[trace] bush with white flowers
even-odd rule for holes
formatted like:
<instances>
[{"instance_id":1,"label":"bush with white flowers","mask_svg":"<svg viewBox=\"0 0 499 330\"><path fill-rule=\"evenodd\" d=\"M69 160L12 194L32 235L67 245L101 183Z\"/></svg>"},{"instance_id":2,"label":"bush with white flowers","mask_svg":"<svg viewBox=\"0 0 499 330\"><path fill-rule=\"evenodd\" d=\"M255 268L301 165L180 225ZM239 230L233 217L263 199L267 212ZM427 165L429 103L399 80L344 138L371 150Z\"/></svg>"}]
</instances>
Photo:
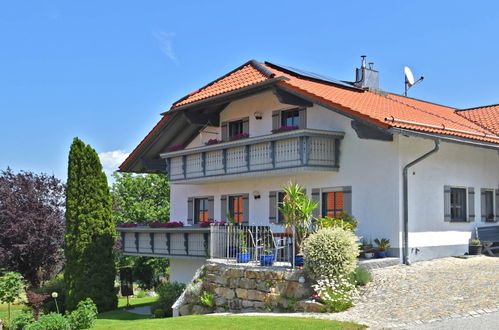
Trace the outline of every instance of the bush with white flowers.
<instances>
[{"instance_id":1,"label":"bush with white flowers","mask_svg":"<svg viewBox=\"0 0 499 330\"><path fill-rule=\"evenodd\" d=\"M334 312L340 312L352 306L352 303L358 292L355 285L347 275L339 275L332 278L325 278L318 280L316 284L312 286L322 301Z\"/></svg>"},{"instance_id":2,"label":"bush with white flowers","mask_svg":"<svg viewBox=\"0 0 499 330\"><path fill-rule=\"evenodd\" d=\"M323 278L331 278L352 273L355 270L359 253L359 248L357 243L358 239L352 232L336 227L334 228L327 228L321 229L314 234L310 235L304 242L304 267L311 279L315 280L319 280Z\"/></svg>"}]
</instances>

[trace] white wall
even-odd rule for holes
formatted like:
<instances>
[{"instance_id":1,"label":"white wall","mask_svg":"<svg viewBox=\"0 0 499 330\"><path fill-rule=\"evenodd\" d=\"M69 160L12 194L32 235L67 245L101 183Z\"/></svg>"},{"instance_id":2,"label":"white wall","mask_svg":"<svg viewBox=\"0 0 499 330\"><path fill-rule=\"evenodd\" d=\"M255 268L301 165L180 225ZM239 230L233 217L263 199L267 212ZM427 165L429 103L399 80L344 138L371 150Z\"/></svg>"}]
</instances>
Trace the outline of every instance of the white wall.
<instances>
[{"instance_id":1,"label":"white wall","mask_svg":"<svg viewBox=\"0 0 499 330\"><path fill-rule=\"evenodd\" d=\"M170 281L173 282L188 283L191 281L195 271L205 263L205 259L198 259L176 258L170 258Z\"/></svg>"},{"instance_id":2,"label":"white wall","mask_svg":"<svg viewBox=\"0 0 499 330\"><path fill-rule=\"evenodd\" d=\"M408 172L409 192L409 248L419 248L421 256L417 256L413 250L412 259L425 258L431 254L441 255L445 253L462 254L467 251L467 247L473 229L479 226L490 225L481 221L480 188L487 188L497 189L499 185L499 155L497 150L488 149L452 143L442 142L439 151L415 166ZM444 222L444 185L467 187L473 187L475 192L475 221L462 223ZM434 144L431 140L412 137L400 137L400 165L399 172L401 172L404 165L433 148ZM428 247L432 247L432 251L428 251Z\"/></svg>"},{"instance_id":3,"label":"white wall","mask_svg":"<svg viewBox=\"0 0 499 330\"><path fill-rule=\"evenodd\" d=\"M249 193L249 217L251 223L268 224L269 203L268 198L269 191L278 190L291 179L303 185L310 196L312 188L327 188L343 186L352 186L352 213L360 222L358 233L368 238L385 237L390 238L393 246L398 246L400 232L398 227L399 219L398 195L399 191L398 154L397 140L390 142L367 140L360 140L351 126L351 120L330 110L317 106L307 109L307 128L334 130L346 132L341 144L340 167L338 172L326 172L292 173L288 175L257 177L235 181L191 185L171 184L171 221L187 221L187 197L214 195L215 199L214 215L216 220L220 219L222 212L220 208L220 195ZM272 93L269 92L234 102L221 113L221 121L231 120L250 116L250 136L270 134L272 110L283 108ZM255 120L253 114L256 110L263 113L263 120ZM253 191L259 191L261 199L253 199Z\"/></svg>"}]
</instances>

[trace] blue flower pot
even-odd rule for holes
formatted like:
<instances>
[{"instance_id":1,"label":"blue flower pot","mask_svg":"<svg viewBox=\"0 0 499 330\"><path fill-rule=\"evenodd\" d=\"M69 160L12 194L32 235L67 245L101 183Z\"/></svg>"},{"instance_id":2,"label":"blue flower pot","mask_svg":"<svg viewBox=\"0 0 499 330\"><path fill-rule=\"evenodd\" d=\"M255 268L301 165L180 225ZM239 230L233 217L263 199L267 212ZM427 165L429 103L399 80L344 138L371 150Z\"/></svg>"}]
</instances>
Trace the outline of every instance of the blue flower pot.
<instances>
[{"instance_id":1,"label":"blue flower pot","mask_svg":"<svg viewBox=\"0 0 499 330\"><path fill-rule=\"evenodd\" d=\"M261 255L260 258L260 265L263 266L272 266L274 261L274 255Z\"/></svg>"},{"instance_id":2,"label":"blue flower pot","mask_svg":"<svg viewBox=\"0 0 499 330\"><path fill-rule=\"evenodd\" d=\"M304 256L302 255L296 255L294 258L295 258L295 267L303 267L304 263ZM293 257L290 257L290 263L293 264L293 258Z\"/></svg>"},{"instance_id":3,"label":"blue flower pot","mask_svg":"<svg viewBox=\"0 0 499 330\"><path fill-rule=\"evenodd\" d=\"M376 259L377 258L386 258L387 256L387 252L385 251L379 251L375 252Z\"/></svg>"},{"instance_id":4,"label":"blue flower pot","mask_svg":"<svg viewBox=\"0 0 499 330\"><path fill-rule=\"evenodd\" d=\"M236 261L239 263L248 263L250 260L250 253L237 253L236 257Z\"/></svg>"}]
</instances>

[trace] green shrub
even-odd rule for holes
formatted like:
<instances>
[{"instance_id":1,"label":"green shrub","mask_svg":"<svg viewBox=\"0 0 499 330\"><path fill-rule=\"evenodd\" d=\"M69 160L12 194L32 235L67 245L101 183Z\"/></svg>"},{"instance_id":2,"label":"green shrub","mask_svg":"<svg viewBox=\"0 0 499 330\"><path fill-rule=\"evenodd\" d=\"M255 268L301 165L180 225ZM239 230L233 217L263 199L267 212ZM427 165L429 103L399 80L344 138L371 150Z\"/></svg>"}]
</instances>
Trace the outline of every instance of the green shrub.
<instances>
[{"instance_id":1,"label":"green shrub","mask_svg":"<svg viewBox=\"0 0 499 330\"><path fill-rule=\"evenodd\" d=\"M8 329L13 330L21 330L25 328L28 325L34 322L35 322L35 320L31 312L27 311L23 311L23 312L15 316L10 323Z\"/></svg>"},{"instance_id":2,"label":"green shrub","mask_svg":"<svg viewBox=\"0 0 499 330\"><path fill-rule=\"evenodd\" d=\"M205 306L211 308L212 308L215 306L215 302L214 295L211 293L205 290L200 298L200 303Z\"/></svg>"},{"instance_id":3,"label":"green shrub","mask_svg":"<svg viewBox=\"0 0 499 330\"><path fill-rule=\"evenodd\" d=\"M364 286L372 280L371 274L365 269L361 267L357 267L351 275L350 274L352 282L359 286Z\"/></svg>"},{"instance_id":4,"label":"green shrub","mask_svg":"<svg viewBox=\"0 0 499 330\"><path fill-rule=\"evenodd\" d=\"M170 282L168 283L161 284L155 289L159 297L155 305L153 305L151 310L154 312L156 309L160 309L164 311L166 317L172 317L172 306L178 298L182 293L185 288L185 284L176 282Z\"/></svg>"},{"instance_id":5,"label":"green shrub","mask_svg":"<svg viewBox=\"0 0 499 330\"><path fill-rule=\"evenodd\" d=\"M317 281L317 284L313 285L313 288L322 300L328 307L329 311L338 312L343 311L352 306L354 297L356 296L357 292L355 285L347 275L339 275L331 278L324 278Z\"/></svg>"},{"instance_id":6,"label":"green shrub","mask_svg":"<svg viewBox=\"0 0 499 330\"><path fill-rule=\"evenodd\" d=\"M51 294L56 291L58 295L57 299L57 303L60 313L64 314L66 310L65 299L66 301L66 285L63 277L64 276L60 275L47 282L39 289L34 292L41 294L48 294L50 297L45 300L43 304L43 312L46 314L53 312L57 312L57 310L54 299L51 296Z\"/></svg>"},{"instance_id":7,"label":"green shrub","mask_svg":"<svg viewBox=\"0 0 499 330\"><path fill-rule=\"evenodd\" d=\"M345 212L342 212L337 218L331 217L322 217L317 219L317 226L319 229L326 228L331 228L338 227L346 230L355 231L358 225L358 221L356 218Z\"/></svg>"},{"instance_id":8,"label":"green shrub","mask_svg":"<svg viewBox=\"0 0 499 330\"><path fill-rule=\"evenodd\" d=\"M70 313L67 318L70 324L72 330L75 330L92 328L97 315L97 307L89 297L84 300L79 302L77 306L77 309Z\"/></svg>"},{"instance_id":9,"label":"green shrub","mask_svg":"<svg viewBox=\"0 0 499 330\"><path fill-rule=\"evenodd\" d=\"M69 321L62 315L57 313L50 313L44 315L36 322L29 325L24 329L28 330L67 330L71 329Z\"/></svg>"},{"instance_id":10,"label":"green shrub","mask_svg":"<svg viewBox=\"0 0 499 330\"><path fill-rule=\"evenodd\" d=\"M325 228L318 231L318 232L309 236L304 243L304 267L311 279L318 280L324 277L330 278L340 275L347 275L351 273L356 269L357 257L359 253L359 248L357 242L358 238L352 232L339 228Z\"/></svg>"}]
</instances>

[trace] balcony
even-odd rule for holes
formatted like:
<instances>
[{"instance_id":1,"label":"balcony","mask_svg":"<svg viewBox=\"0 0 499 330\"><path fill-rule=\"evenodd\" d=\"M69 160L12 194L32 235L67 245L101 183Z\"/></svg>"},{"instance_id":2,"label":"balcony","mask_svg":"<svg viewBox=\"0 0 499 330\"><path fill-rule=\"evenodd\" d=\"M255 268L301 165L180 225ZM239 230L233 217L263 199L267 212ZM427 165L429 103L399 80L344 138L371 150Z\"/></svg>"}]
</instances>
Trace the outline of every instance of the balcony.
<instances>
[{"instance_id":1,"label":"balcony","mask_svg":"<svg viewBox=\"0 0 499 330\"><path fill-rule=\"evenodd\" d=\"M205 259L209 255L210 241L210 228L192 227L166 228L152 228L145 226L143 227L117 228L117 231L121 234L122 250L125 255L136 256L163 257L175 257Z\"/></svg>"},{"instance_id":2,"label":"balcony","mask_svg":"<svg viewBox=\"0 0 499 330\"><path fill-rule=\"evenodd\" d=\"M339 154L340 142L345 133L341 132L305 129L248 138L243 140L231 141L200 147L164 153L160 155L167 160L167 167L170 181L174 183L199 183L229 179L239 178L243 176L288 174L292 172L323 171L337 171L339 167Z\"/></svg>"}]
</instances>

